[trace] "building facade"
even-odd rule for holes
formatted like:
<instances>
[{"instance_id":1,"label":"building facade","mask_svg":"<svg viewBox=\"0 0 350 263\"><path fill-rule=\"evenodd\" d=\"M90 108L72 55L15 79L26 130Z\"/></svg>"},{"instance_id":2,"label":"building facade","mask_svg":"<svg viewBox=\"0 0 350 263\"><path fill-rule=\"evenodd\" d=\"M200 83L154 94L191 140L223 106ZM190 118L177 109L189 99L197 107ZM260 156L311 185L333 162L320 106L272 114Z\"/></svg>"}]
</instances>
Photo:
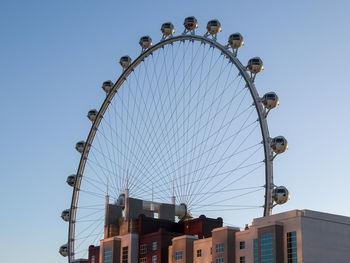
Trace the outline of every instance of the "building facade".
<instances>
[{"instance_id":1,"label":"building facade","mask_svg":"<svg viewBox=\"0 0 350 263\"><path fill-rule=\"evenodd\" d=\"M238 228L223 226L222 218L213 219L203 216L193 219L175 221L174 205L168 205L160 206L159 218L154 218L153 212L144 211L140 200L130 198L127 202L132 209L126 212L126 216L122 216L122 206L106 204L105 236L100 242L100 246L90 246L88 260L80 259L75 262L102 263L334 263L350 263L350 217L336 215L307 210L294 210L256 219L242 231Z\"/></svg>"},{"instance_id":2,"label":"building facade","mask_svg":"<svg viewBox=\"0 0 350 263\"><path fill-rule=\"evenodd\" d=\"M345 263L350 262L350 218L336 215L307 210L295 210L266 217L254 219L252 225L240 232L238 228L226 227L217 228L212 231L212 237L200 239L192 235L192 242L189 242L191 236L182 236L174 238L171 246L169 246L169 263L195 262L236 263L327 263L335 262L338 263ZM192 260L187 256L192 250Z\"/></svg>"}]
</instances>

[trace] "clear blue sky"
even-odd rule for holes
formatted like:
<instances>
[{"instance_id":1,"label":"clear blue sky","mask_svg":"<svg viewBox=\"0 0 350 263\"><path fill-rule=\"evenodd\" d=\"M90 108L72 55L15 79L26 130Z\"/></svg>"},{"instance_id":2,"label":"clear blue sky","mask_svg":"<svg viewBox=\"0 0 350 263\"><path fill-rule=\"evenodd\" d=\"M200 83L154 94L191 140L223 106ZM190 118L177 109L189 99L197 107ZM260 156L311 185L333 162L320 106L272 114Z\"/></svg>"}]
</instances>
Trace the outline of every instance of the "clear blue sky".
<instances>
[{"instance_id":1,"label":"clear blue sky","mask_svg":"<svg viewBox=\"0 0 350 263\"><path fill-rule=\"evenodd\" d=\"M289 151L275 160L275 183L288 186L292 197L288 204L278 208L275 212L293 209L311 209L350 216L349 197L350 176L349 171L350 144L349 139L350 123L348 71L350 58L349 50L350 2L313 0L303 1L96 1L85 0L65 1L2 1L0 3L0 85L1 89L0 104L4 111L0 130L1 218L0 245L2 253L2 262L67 262L57 252L60 245L67 241L67 224L60 219L60 212L70 206L71 190L65 183L66 176L75 172L79 161L79 156L74 149L75 142L86 137L91 124L85 115L90 108L98 108L105 95L100 88L101 82L107 79L116 79L121 70L117 62L120 56L128 54L134 58L139 52L138 40L141 35L148 34L155 40L160 39L160 27L163 22L172 21L178 32L182 31L183 18L194 14L199 20L199 32L205 32L205 26L208 19L217 18L221 21L223 29L219 36L219 42L225 42L229 34L237 31L242 33L246 43L238 55L244 64L251 57L259 55L264 61L265 69L256 82L259 92L276 91L280 98L280 106L269 117L270 135L284 135L289 141Z\"/></svg>"}]
</instances>

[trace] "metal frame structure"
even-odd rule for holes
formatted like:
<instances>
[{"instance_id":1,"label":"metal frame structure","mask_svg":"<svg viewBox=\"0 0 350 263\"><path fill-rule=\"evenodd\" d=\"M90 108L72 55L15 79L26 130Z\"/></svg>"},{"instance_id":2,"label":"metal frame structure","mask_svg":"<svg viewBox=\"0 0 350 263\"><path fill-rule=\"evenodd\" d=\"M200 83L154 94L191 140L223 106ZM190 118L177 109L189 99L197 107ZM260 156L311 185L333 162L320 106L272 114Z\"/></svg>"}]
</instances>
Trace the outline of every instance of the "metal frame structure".
<instances>
[{"instance_id":1,"label":"metal frame structure","mask_svg":"<svg viewBox=\"0 0 350 263\"><path fill-rule=\"evenodd\" d=\"M191 34L185 34L171 37L162 40L141 53L130 65L129 67L124 70L114 85L112 90L107 95L102 105L94 122L93 123L85 144L84 150L82 153L78 169L76 174L76 178L71 202L69 226L68 241L68 262L71 263L74 259L74 247L75 223L80 187L89 151L100 123L108 107L118 90L129 75L147 56L152 55L153 52L166 45L181 41L198 41L204 44L209 44L210 46L219 50L235 65L244 79L253 99L261 129L264 147L265 163L265 199L263 216L271 215L273 206L273 191L274 187L273 178L273 151L270 145L271 139L270 139L265 110L253 81L255 80L250 77L245 66L244 67L234 53L230 51L227 47L217 42L214 38L212 39L206 36L202 36Z\"/></svg>"}]
</instances>

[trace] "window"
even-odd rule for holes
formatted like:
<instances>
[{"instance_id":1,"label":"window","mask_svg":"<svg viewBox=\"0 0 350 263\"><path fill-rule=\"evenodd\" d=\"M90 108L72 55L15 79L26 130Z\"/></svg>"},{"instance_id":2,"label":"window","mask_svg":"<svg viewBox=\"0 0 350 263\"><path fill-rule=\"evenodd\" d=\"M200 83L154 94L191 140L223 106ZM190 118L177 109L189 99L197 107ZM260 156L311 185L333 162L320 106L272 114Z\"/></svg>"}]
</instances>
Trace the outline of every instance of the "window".
<instances>
[{"instance_id":1,"label":"window","mask_svg":"<svg viewBox=\"0 0 350 263\"><path fill-rule=\"evenodd\" d=\"M104 249L104 263L111 263L112 261L112 248L108 248Z\"/></svg>"},{"instance_id":2,"label":"window","mask_svg":"<svg viewBox=\"0 0 350 263\"><path fill-rule=\"evenodd\" d=\"M197 251L197 257L201 257L202 255L202 251L203 250L199 249Z\"/></svg>"},{"instance_id":3,"label":"window","mask_svg":"<svg viewBox=\"0 0 350 263\"><path fill-rule=\"evenodd\" d=\"M92 255L91 258L91 263L95 263L95 255Z\"/></svg>"},{"instance_id":4,"label":"window","mask_svg":"<svg viewBox=\"0 0 350 263\"><path fill-rule=\"evenodd\" d=\"M224 263L224 258L222 257L220 258L216 258L216 263Z\"/></svg>"},{"instance_id":5,"label":"window","mask_svg":"<svg viewBox=\"0 0 350 263\"><path fill-rule=\"evenodd\" d=\"M157 263L157 256L155 255L153 256L152 257L152 263Z\"/></svg>"},{"instance_id":6,"label":"window","mask_svg":"<svg viewBox=\"0 0 350 263\"><path fill-rule=\"evenodd\" d=\"M212 255L212 246L210 249L210 255Z\"/></svg>"},{"instance_id":7,"label":"window","mask_svg":"<svg viewBox=\"0 0 350 263\"><path fill-rule=\"evenodd\" d=\"M259 263L258 256L258 239L254 239L253 241L254 257L254 263Z\"/></svg>"},{"instance_id":8,"label":"window","mask_svg":"<svg viewBox=\"0 0 350 263\"><path fill-rule=\"evenodd\" d=\"M140 254L146 254L147 252L147 244L141 244L140 247Z\"/></svg>"},{"instance_id":9,"label":"window","mask_svg":"<svg viewBox=\"0 0 350 263\"><path fill-rule=\"evenodd\" d=\"M142 258L141 257L139 262L142 263L146 263L147 262L147 258L145 257Z\"/></svg>"},{"instance_id":10,"label":"window","mask_svg":"<svg viewBox=\"0 0 350 263\"><path fill-rule=\"evenodd\" d=\"M224 252L224 244L222 243L218 243L220 244L216 244L216 251L217 253Z\"/></svg>"},{"instance_id":11,"label":"window","mask_svg":"<svg viewBox=\"0 0 350 263\"><path fill-rule=\"evenodd\" d=\"M157 250L157 242L153 242L152 245L152 250Z\"/></svg>"},{"instance_id":12,"label":"window","mask_svg":"<svg viewBox=\"0 0 350 263\"><path fill-rule=\"evenodd\" d=\"M124 247L122 249L122 263L128 263L128 246Z\"/></svg>"},{"instance_id":13,"label":"window","mask_svg":"<svg viewBox=\"0 0 350 263\"><path fill-rule=\"evenodd\" d=\"M182 260L183 258L183 251L176 251L175 254L175 260Z\"/></svg>"},{"instance_id":14,"label":"window","mask_svg":"<svg viewBox=\"0 0 350 263\"><path fill-rule=\"evenodd\" d=\"M244 249L245 247L245 241L240 241L240 249Z\"/></svg>"},{"instance_id":15,"label":"window","mask_svg":"<svg viewBox=\"0 0 350 263\"><path fill-rule=\"evenodd\" d=\"M272 233L269 233L261 235L260 241L260 245L261 253L260 263L273 263L274 261L274 256L273 235Z\"/></svg>"},{"instance_id":16,"label":"window","mask_svg":"<svg viewBox=\"0 0 350 263\"><path fill-rule=\"evenodd\" d=\"M245 256L241 256L240 259L240 263L245 263L246 261L245 260Z\"/></svg>"},{"instance_id":17,"label":"window","mask_svg":"<svg viewBox=\"0 0 350 263\"><path fill-rule=\"evenodd\" d=\"M297 239L296 232L288 232L287 235L287 262L290 263L297 263Z\"/></svg>"}]
</instances>

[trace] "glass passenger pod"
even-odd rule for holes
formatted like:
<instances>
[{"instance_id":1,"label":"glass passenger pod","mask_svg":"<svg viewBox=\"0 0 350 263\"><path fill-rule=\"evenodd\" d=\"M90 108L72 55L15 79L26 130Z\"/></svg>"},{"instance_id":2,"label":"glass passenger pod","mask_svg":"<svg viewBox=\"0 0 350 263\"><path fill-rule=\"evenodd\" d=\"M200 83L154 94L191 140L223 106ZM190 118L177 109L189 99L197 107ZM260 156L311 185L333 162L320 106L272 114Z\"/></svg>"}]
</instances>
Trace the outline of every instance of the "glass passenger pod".
<instances>
[{"instance_id":1,"label":"glass passenger pod","mask_svg":"<svg viewBox=\"0 0 350 263\"><path fill-rule=\"evenodd\" d=\"M120 63L119 61L120 65L124 68L122 69L126 69L131 63L132 59L128 56L122 56L120 59Z\"/></svg>"},{"instance_id":2,"label":"glass passenger pod","mask_svg":"<svg viewBox=\"0 0 350 263\"><path fill-rule=\"evenodd\" d=\"M279 105L279 99L276 93L272 92L269 92L264 95L262 99L262 102L265 107L265 108L270 109L274 108Z\"/></svg>"},{"instance_id":3,"label":"glass passenger pod","mask_svg":"<svg viewBox=\"0 0 350 263\"><path fill-rule=\"evenodd\" d=\"M186 30L190 31L195 29L198 28L198 24L197 20L194 16L190 16L190 17L185 18L184 22L184 26Z\"/></svg>"},{"instance_id":4,"label":"glass passenger pod","mask_svg":"<svg viewBox=\"0 0 350 263\"><path fill-rule=\"evenodd\" d=\"M244 44L243 36L239 33L234 33L229 36L228 42L232 49L237 49L243 46Z\"/></svg>"},{"instance_id":5,"label":"glass passenger pod","mask_svg":"<svg viewBox=\"0 0 350 263\"><path fill-rule=\"evenodd\" d=\"M278 204L283 204L287 202L290 198L289 192L286 187L282 186L277 186L273 191L273 197L274 201Z\"/></svg>"},{"instance_id":6,"label":"glass passenger pod","mask_svg":"<svg viewBox=\"0 0 350 263\"><path fill-rule=\"evenodd\" d=\"M260 72L264 69L263 62L259 57L254 57L248 61L248 63L247 67L249 71L253 74L256 74Z\"/></svg>"},{"instance_id":7,"label":"glass passenger pod","mask_svg":"<svg viewBox=\"0 0 350 263\"><path fill-rule=\"evenodd\" d=\"M286 139L282 136L278 136L274 138L273 138L271 142L271 147L276 154L279 154L285 152L288 148L288 143Z\"/></svg>"},{"instance_id":8,"label":"glass passenger pod","mask_svg":"<svg viewBox=\"0 0 350 263\"><path fill-rule=\"evenodd\" d=\"M221 25L219 21L215 19L216 20L210 20L207 24L207 29L208 33L214 35L220 32L221 32Z\"/></svg>"},{"instance_id":9,"label":"glass passenger pod","mask_svg":"<svg viewBox=\"0 0 350 263\"><path fill-rule=\"evenodd\" d=\"M102 87L103 90L108 94L112 89L114 84L112 84L114 83L110 80L103 82Z\"/></svg>"},{"instance_id":10,"label":"glass passenger pod","mask_svg":"<svg viewBox=\"0 0 350 263\"><path fill-rule=\"evenodd\" d=\"M63 257L67 257L68 255L68 244L65 244L60 247L59 252Z\"/></svg>"},{"instance_id":11,"label":"glass passenger pod","mask_svg":"<svg viewBox=\"0 0 350 263\"><path fill-rule=\"evenodd\" d=\"M75 183L76 179L76 176L74 175L70 175L68 176L66 181L69 186L73 187Z\"/></svg>"},{"instance_id":12,"label":"glass passenger pod","mask_svg":"<svg viewBox=\"0 0 350 263\"><path fill-rule=\"evenodd\" d=\"M76 143L76 148L75 146L76 150L80 153L83 153L85 146L85 142L84 141L80 141Z\"/></svg>"},{"instance_id":13,"label":"glass passenger pod","mask_svg":"<svg viewBox=\"0 0 350 263\"><path fill-rule=\"evenodd\" d=\"M98 113L99 112L95 109L89 111L87 116L90 121L94 122L96 120Z\"/></svg>"},{"instance_id":14,"label":"glass passenger pod","mask_svg":"<svg viewBox=\"0 0 350 263\"><path fill-rule=\"evenodd\" d=\"M142 38L141 36L139 43L143 50L145 50L149 48L151 45L152 47L152 40L150 36L143 36Z\"/></svg>"},{"instance_id":15,"label":"glass passenger pod","mask_svg":"<svg viewBox=\"0 0 350 263\"><path fill-rule=\"evenodd\" d=\"M172 36L170 35L174 34L175 30L174 29L174 25L170 22L165 22L167 23L163 23L161 28L161 32L162 32L164 36Z\"/></svg>"},{"instance_id":16,"label":"glass passenger pod","mask_svg":"<svg viewBox=\"0 0 350 263\"><path fill-rule=\"evenodd\" d=\"M63 210L61 214L61 218L66 222L68 222L70 219L70 209L65 209L67 210Z\"/></svg>"}]
</instances>

